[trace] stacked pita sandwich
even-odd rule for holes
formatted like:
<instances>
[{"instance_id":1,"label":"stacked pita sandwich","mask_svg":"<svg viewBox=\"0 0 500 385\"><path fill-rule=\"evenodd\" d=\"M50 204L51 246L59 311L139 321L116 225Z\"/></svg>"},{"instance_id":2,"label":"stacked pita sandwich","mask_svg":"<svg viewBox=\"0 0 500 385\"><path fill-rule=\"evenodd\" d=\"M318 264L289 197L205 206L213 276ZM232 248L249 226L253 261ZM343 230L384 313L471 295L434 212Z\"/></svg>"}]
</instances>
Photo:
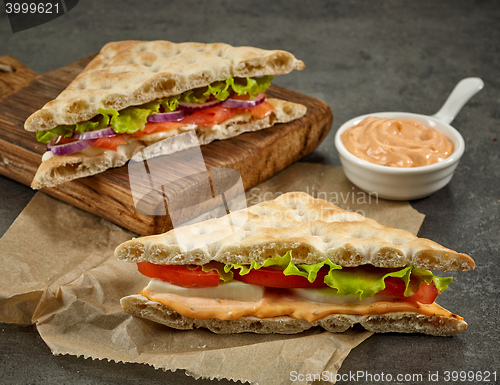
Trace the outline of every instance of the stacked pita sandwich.
<instances>
[{"instance_id":1,"label":"stacked pita sandwich","mask_svg":"<svg viewBox=\"0 0 500 385\"><path fill-rule=\"evenodd\" d=\"M217 333L297 333L319 325L330 332L342 332L357 324L373 332L423 333L440 336L454 335L465 330L467 325L463 318L446 310L435 303L436 296L447 288L452 278L435 275L429 270L471 270L476 266L468 255L455 252L427 239L419 238L406 231L386 226L356 213L347 212L324 200L316 199L305 193L293 192L219 218L180 228L193 239L191 245L179 245L175 230L162 234L130 240L117 247L114 255L122 260L137 263L139 271L152 279L140 293L123 297L121 303L126 312L178 329L206 328Z\"/></svg>"},{"instance_id":2,"label":"stacked pita sandwich","mask_svg":"<svg viewBox=\"0 0 500 385\"><path fill-rule=\"evenodd\" d=\"M103 172L109 168L121 166L144 147L187 131L195 131L201 145L217 140L230 138L245 132L255 131L300 118L306 113L306 106L266 97L265 93L274 75L286 74L295 69L302 70L305 64L288 52L277 50L266 50L250 47L233 47L227 44L175 43L164 41L122 41L107 43L100 52L61 94L27 119L24 129L37 132L37 139L48 147L32 183L34 189L54 186L67 181Z\"/></svg>"}]
</instances>

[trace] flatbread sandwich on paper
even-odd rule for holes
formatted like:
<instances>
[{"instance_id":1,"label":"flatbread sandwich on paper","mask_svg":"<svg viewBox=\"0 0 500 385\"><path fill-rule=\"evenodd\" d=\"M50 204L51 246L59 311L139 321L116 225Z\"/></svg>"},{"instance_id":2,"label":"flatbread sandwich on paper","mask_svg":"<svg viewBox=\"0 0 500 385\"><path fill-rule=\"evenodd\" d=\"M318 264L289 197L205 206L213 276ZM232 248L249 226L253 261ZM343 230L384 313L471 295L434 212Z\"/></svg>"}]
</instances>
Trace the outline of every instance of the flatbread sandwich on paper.
<instances>
[{"instance_id":1,"label":"flatbread sandwich on paper","mask_svg":"<svg viewBox=\"0 0 500 385\"><path fill-rule=\"evenodd\" d=\"M181 250L174 231L127 241L116 248L115 255L121 260L137 263L139 272L153 279L141 292L122 298L121 305L129 313L178 329L206 328L217 333L298 333L318 325L331 332L342 332L357 324L372 332L422 333L440 336L454 335L465 330L467 325L463 318L446 310L434 302L438 294L447 288L453 278L436 275L429 270L472 270L476 265L468 255L455 252L427 239L419 238L407 231L386 226L356 213L345 211L330 203L300 192L294 192L218 218L182 228L196 243ZM228 224L228 216L231 223L246 222L234 232Z\"/></svg>"},{"instance_id":2,"label":"flatbread sandwich on paper","mask_svg":"<svg viewBox=\"0 0 500 385\"><path fill-rule=\"evenodd\" d=\"M295 103L266 97L265 93L274 75L286 74L295 69L302 70L305 64L286 51L261 49L250 47L233 47L227 44L175 43L164 41L120 41L106 44L100 52L61 94L30 116L25 123L25 130L36 131L37 140L48 145L32 184L33 189L54 186L67 181L103 172L107 169L124 165L133 155L145 147L181 133L194 130L201 145L217 140L230 138L245 132L255 131L300 118L306 113L306 107Z\"/></svg>"}]
</instances>

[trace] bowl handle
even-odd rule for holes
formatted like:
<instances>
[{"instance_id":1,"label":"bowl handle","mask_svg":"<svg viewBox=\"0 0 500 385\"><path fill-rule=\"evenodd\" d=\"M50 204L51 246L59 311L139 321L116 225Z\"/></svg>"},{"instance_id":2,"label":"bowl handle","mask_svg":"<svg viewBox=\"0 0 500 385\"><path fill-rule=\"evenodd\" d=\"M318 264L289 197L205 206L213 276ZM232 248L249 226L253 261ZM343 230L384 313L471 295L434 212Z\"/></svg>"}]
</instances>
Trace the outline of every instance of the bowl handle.
<instances>
[{"instance_id":1,"label":"bowl handle","mask_svg":"<svg viewBox=\"0 0 500 385\"><path fill-rule=\"evenodd\" d=\"M461 80L455 87L439 111L431 117L433 117L446 123L450 124L458 113L468 100L483 88L484 84L480 78L474 77L469 77Z\"/></svg>"}]
</instances>

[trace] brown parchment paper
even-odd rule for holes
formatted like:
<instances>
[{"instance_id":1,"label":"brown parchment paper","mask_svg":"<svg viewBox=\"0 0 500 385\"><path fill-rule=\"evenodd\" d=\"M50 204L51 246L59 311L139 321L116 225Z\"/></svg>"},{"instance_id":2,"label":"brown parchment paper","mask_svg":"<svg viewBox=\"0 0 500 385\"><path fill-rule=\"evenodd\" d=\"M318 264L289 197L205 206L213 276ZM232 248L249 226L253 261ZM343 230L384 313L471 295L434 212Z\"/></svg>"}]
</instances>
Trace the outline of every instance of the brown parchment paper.
<instances>
[{"instance_id":1,"label":"brown parchment paper","mask_svg":"<svg viewBox=\"0 0 500 385\"><path fill-rule=\"evenodd\" d=\"M368 331L352 330L339 334L332 334L317 328L295 335L260 335L249 333L230 335L217 335L206 330L178 331L130 315L122 311L118 301L121 297L139 291L147 284L148 280L137 272L135 265L116 260L113 255L114 247L136 235L105 220L56 200L42 193L37 193L0 241L0 322L17 323L35 323L40 334L54 354L68 354L116 361L144 363L168 370L182 369L195 378L224 378L257 384L287 384L291 382L291 374L318 375L327 371L332 380L350 350L370 336ZM306 163L297 163L271 179L247 192L249 205L274 198L281 193L300 190L330 201L344 208L359 212L387 224L417 232L424 218L406 202L391 202L367 196L349 183L340 168Z\"/></svg>"}]
</instances>

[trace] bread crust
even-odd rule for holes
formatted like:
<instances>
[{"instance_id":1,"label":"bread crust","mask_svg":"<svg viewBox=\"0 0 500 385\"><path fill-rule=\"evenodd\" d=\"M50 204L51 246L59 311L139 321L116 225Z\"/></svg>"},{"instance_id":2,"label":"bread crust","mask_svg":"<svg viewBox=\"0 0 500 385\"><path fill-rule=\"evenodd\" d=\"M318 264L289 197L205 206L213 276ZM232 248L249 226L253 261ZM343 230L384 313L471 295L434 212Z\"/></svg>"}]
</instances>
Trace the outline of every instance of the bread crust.
<instances>
[{"instance_id":1,"label":"bread crust","mask_svg":"<svg viewBox=\"0 0 500 385\"><path fill-rule=\"evenodd\" d=\"M295 69L302 70L305 64L288 52L279 50L267 50L251 47L235 47L222 43L175 43L167 41L120 41L106 44L99 53L56 99L49 102L41 109L32 114L25 122L25 129L29 131L49 130L58 125L69 125L89 120L98 114L98 108L119 110L131 106L143 104L159 98L175 95L194 88L202 87L217 81L223 81L230 77L249 77L286 74Z\"/></svg>"},{"instance_id":2,"label":"bread crust","mask_svg":"<svg viewBox=\"0 0 500 385\"><path fill-rule=\"evenodd\" d=\"M450 336L464 331L467 327L467 323L459 318L439 316L430 316L409 312L397 312L373 315L363 315L333 314L314 322L296 319L286 316L260 319L256 317L244 317L238 320L198 319L183 316L170 308L160 303L152 301L138 294L125 297L120 300L123 309L133 315L177 329L186 330L197 328L205 328L215 333L224 334L250 332L261 334L275 333L280 334L295 334L318 326L330 332L342 332L358 324L369 331L379 333L391 332L408 333L420 333L438 336Z\"/></svg>"},{"instance_id":3,"label":"bread crust","mask_svg":"<svg viewBox=\"0 0 500 385\"><path fill-rule=\"evenodd\" d=\"M92 154L82 152L61 156L55 156L41 163L30 186L34 189L40 189L46 187L52 187L65 182L79 178L98 174L110 168L122 166L137 153L146 147L166 138L151 139L152 135L137 139L130 137L126 139L128 143L120 146L118 151L98 149L93 149ZM208 144L215 140L221 140L230 138L246 132L252 132L264 129L279 123L285 123L299 118L305 115L307 108L303 105L273 98L266 99L275 108L267 118L255 120L249 116L236 122L224 123L217 125L217 129L208 127L180 128L169 131L167 135L172 136L194 129L200 145ZM193 142L192 146L198 144Z\"/></svg>"},{"instance_id":4,"label":"bread crust","mask_svg":"<svg viewBox=\"0 0 500 385\"><path fill-rule=\"evenodd\" d=\"M211 261L216 261L227 264L249 264L251 260L261 262L268 258L292 251L292 261L297 264L313 264L327 259L346 268L369 264L378 267L403 267L409 265L429 270L471 270L476 265L470 256L446 248L430 240L417 237L410 232L383 225L374 220L352 212L348 212L325 200L317 199L303 192L292 192L280 196L274 200L260 203L243 210L230 213L231 222L243 224L235 231L228 225L227 218L217 218L160 234L130 240L118 246L115 251L115 256L120 259L132 262L147 261L158 264L184 265L189 264L203 265ZM184 245L187 250L183 250L177 242L176 231L182 231L185 237L192 238L192 245Z\"/></svg>"}]
</instances>

